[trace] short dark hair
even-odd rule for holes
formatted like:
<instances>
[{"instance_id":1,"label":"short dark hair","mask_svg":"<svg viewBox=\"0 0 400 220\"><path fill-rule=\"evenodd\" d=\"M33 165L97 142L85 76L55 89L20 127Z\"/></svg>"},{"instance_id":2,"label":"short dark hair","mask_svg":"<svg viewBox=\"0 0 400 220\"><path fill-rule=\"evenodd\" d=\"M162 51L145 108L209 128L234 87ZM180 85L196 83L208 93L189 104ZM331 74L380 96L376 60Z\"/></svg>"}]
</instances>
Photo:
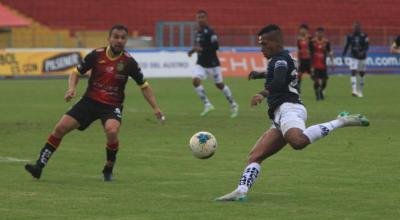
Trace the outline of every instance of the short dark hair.
<instances>
[{"instance_id":1,"label":"short dark hair","mask_svg":"<svg viewBox=\"0 0 400 220\"><path fill-rule=\"evenodd\" d=\"M326 30L322 27L318 27L316 30L316 31L323 32Z\"/></svg>"},{"instance_id":2,"label":"short dark hair","mask_svg":"<svg viewBox=\"0 0 400 220\"><path fill-rule=\"evenodd\" d=\"M304 23L299 26L300 29L304 29L309 30L309 26L306 24Z\"/></svg>"},{"instance_id":3,"label":"short dark hair","mask_svg":"<svg viewBox=\"0 0 400 220\"><path fill-rule=\"evenodd\" d=\"M280 27L278 25L274 24L269 24L271 25L268 25L264 27L258 32L258 36L260 36L266 33L268 33L274 31L281 31Z\"/></svg>"},{"instance_id":4,"label":"short dark hair","mask_svg":"<svg viewBox=\"0 0 400 220\"><path fill-rule=\"evenodd\" d=\"M196 14L201 14L208 15L208 13L204 10L198 10Z\"/></svg>"},{"instance_id":5,"label":"short dark hair","mask_svg":"<svg viewBox=\"0 0 400 220\"><path fill-rule=\"evenodd\" d=\"M123 30L127 32L128 33L129 33L128 29L125 25L121 24L116 24L112 26L109 31L109 36L111 36L113 30Z\"/></svg>"}]
</instances>

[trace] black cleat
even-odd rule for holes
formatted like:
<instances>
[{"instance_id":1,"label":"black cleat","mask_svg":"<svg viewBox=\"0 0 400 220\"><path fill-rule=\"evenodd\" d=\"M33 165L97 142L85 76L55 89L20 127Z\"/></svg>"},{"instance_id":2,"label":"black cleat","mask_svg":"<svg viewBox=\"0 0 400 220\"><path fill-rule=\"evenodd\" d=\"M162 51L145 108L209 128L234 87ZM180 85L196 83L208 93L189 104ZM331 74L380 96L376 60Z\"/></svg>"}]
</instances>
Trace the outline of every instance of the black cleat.
<instances>
[{"instance_id":1,"label":"black cleat","mask_svg":"<svg viewBox=\"0 0 400 220\"><path fill-rule=\"evenodd\" d=\"M113 180L112 168L105 166L102 172L103 174L103 179L105 182L109 182Z\"/></svg>"},{"instance_id":2,"label":"black cleat","mask_svg":"<svg viewBox=\"0 0 400 220\"><path fill-rule=\"evenodd\" d=\"M38 167L37 165L27 164L26 163L25 168L30 174L31 174L33 178L40 179L42 171L42 168Z\"/></svg>"}]
</instances>

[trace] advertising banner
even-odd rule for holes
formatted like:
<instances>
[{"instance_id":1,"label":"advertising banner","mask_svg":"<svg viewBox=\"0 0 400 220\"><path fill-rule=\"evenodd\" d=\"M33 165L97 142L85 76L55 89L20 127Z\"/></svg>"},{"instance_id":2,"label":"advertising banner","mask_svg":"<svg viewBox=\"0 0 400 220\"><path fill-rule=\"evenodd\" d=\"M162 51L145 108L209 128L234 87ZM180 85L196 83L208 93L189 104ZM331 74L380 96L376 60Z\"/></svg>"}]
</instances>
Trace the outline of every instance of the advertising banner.
<instances>
[{"instance_id":1,"label":"advertising banner","mask_svg":"<svg viewBox=\"0 0 400 220\"><path fill-rule=\"evenodd\" d=\"M84 49L11 49L9 50L0 50L0 76L38 76L61 75L70 73L73 69L90 50ZM169 49L165 50L153 49L148 49L144 50L128 50L138 62L146 77L191 77L193 69L196 64L196 54L188 58L187 50ZM263 56L259 48L222 48L218 54L220 59L222 73L226 76L246 76L251 70L264 71L267 65L267 61ZM400 55L390 54L388 47L372 47L369 51L366 61L368 74L396 74L400 73ZM335 49L334 69L328 69L329 74L349 74L350 72L348 67L353 61L350 57L340 58L342 48ZM292 47L288 49L295 58L296 56L296 49ZM332 67L332 63L328 58L327 62L328 66Z\"/></svg>"}]
</instances>

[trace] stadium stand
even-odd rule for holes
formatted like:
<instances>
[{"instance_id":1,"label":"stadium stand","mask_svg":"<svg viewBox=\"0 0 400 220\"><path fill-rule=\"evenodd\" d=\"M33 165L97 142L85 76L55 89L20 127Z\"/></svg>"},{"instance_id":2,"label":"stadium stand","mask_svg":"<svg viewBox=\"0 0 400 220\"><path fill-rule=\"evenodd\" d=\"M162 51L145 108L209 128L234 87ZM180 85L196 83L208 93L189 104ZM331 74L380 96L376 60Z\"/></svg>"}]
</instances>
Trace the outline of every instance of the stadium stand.
<instances>
[{"instance_id":1,"label":"stadium stand","mask_svg":"<svg viewBox=\"0 0 400 220\"><path fill-rule=\"evenodd\" d=\"M351 30L352 24L355 20L361 21L364 30L372 37L372 44L379 45L387 45L393 35L397 35L400 31L400 22L397 4L397 0L366 0L362 1L350 0L346 1L328 0L322 2L318 0L289 1L255 0L244 1L238 0L231 0L228 5L225 1L205 0L201 1L187 0L139 0L131 1L89 0L85 1L77 0L60 0L56 1L50 0L33 1L23 0L1 0L2 3L14 8L25 15L50 28L71 30L70 36L89 36L95 38L97 31L106 31L113 23L124 23L131 29L143 36L155 36L155 24L160 21L189 21L194 19L194 13L199 9L204 9L210 13L210 22L222 38L222 44L232 46L248 46L249 42L245 36L254 35L260 27L268 23L276 23L281 25L289 35L294 35L299 24L305 22L312 27L323 26L327 29L327 33L334 44L343 44L343 36ZM294 38L289 38L289 44L294 44ZM90 30L96 32L86 34L82 32Z\"/></svg>"}]
</instances>

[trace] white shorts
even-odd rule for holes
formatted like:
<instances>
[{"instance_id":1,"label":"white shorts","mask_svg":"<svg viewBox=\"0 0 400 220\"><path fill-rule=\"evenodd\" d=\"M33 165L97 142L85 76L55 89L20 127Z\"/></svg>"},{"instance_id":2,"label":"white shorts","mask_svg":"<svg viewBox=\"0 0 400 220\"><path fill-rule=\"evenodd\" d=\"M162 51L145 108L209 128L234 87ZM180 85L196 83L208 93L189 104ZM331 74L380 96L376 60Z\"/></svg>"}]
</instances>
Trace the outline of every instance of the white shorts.
<instances>
[{"instance_id":1,"label":"white shorts","mask_svg":"<svg viewBox=\"0 0 400 220\"><path fill-rule=\"evenodd\" d=\"M207 68L201 66L197 64L196 64L193 70L193 78L199 78L202 80L203 80L207 79L207 75L211 75L212 76L215 83L222 83L223 81L223 79L220 66Z\"/></svg>"},{"instance_id":2,"label":"white shorts","mask_svg":"<svg viewBox=\"0 0 400 220\"><path fill-rule=\"evenodd\" d=\"M360 71L361 72L365 72L366 70L366 60L364 59L360 59L352 58L349 66L350 68L350 70Z\"/></svg>"},{"instance_id":3,"label":"white shorts","mask_svg":"<svg viewBox=\"0 0 400 220\"><path fill-rule=\"evenodd\" d=\"M275 115L274 120L272 125L271 128L276 128L281 131L284 136L289 129L294 128L298 128L302 130L306 129L305 123L307 119L307 111L303 105L295 103L283 103L279 108L275 110L274 117Z\"/></svg>"}]
</instances>

